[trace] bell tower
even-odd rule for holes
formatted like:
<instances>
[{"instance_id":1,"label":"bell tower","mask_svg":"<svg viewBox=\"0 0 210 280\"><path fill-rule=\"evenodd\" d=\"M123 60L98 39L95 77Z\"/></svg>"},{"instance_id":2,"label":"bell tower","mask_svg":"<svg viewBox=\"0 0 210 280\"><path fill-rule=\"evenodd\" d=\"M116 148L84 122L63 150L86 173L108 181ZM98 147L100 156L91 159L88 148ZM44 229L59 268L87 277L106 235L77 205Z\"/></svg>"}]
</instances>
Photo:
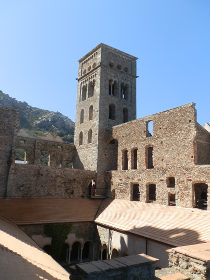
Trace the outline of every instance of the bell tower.
<instances>
[{"instance_id":1,"label":"bell tower","mask_svg":"<svg viewBox=\"0 0 210 280\"><path fill-rule=\"evenodd\" d=\"M103 179L103 174L105 171L115 169L112 157L112 148L110 144L112 138L111 130L113 126L136 119L136 62L137 58L113 48L104 44L100 44L79 60L79 67L77 93L76 118L74 143L77 151L74 167L77 168L97 171L98 177L97 182L100 183L100 188L104 184Z\"/></svg>"}]
</instances>

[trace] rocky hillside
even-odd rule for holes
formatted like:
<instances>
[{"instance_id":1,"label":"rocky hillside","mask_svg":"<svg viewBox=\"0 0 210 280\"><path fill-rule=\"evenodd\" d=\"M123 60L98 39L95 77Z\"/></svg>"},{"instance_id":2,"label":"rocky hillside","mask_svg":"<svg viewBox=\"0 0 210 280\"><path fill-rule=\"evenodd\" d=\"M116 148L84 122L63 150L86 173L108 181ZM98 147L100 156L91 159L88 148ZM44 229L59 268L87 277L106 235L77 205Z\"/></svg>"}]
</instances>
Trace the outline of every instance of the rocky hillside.
<instances>
[{"instance_id":1,"label":"rocky hillside","mask_svg":"<svg viewBox=\"0 0 210 280\"><path fill-rule=\"evenodd\" d=\"M25 102L21 102L0 91L0 106L18 109L20 113L20 117L21 131L27 135L43 138L44 137L50 138L54 137L55 138L59 136L64 142L73 143L74 126L74 122L72 120L58 112L54 112L33 107L29 105Z\"/></svg>"}]
</instances>

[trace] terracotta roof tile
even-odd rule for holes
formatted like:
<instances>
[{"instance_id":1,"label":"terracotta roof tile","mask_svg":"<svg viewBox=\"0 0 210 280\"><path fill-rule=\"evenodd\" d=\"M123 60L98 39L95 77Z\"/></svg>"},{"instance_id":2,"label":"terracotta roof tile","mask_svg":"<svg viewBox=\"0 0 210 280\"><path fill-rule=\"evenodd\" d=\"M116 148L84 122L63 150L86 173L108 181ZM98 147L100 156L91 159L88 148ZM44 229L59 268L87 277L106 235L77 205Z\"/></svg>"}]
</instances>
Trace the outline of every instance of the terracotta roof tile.
<instances>
[{"instance_id":1,"label":"terracotta roof tile","mask_svg":"<svg viewBox=\"0 0 210 280\"><path fill-rule=\"evenodd\" d=\"M35 224L46 223L69 222L74 222L93 221L100 204L102 200L98 199L91 200L91 199L74 198L70 199L25 199L19 198L21 199L0 199L0 216L4 217L18 224Z\"/></svg>"},{"instance_id":2,"label":"terracotta roof tile","mask_svg":"<svg viewBox=\"0 0 210 280\"><path fill-rule=\"evenodd\" d=\"M58 279L61 280L65 280L69 279L69 274L56 262L47 254L38 247L35 242L31 239L15 225L1 218L0 219L0 273L0 280L9 280L14 279L19 280L26 279L35 280L39 279L54 280Z\"/></svg>"},{"instance_id":3,"label":"terracotta roof tile","mask_svg":"<svg viewBox=\"0 0 210 280\"><path fill-rule=\"evenodd\" d=\"M166 206L155 204L142 203L133 201L121 200L117 199L113 200L108 199L103 202L95 222L99 224L117 229L123 231L125 231L149 238L174 246L182 246L210 241L210 211L195 209L175 207Z\"/></svg>"}]
</instances>

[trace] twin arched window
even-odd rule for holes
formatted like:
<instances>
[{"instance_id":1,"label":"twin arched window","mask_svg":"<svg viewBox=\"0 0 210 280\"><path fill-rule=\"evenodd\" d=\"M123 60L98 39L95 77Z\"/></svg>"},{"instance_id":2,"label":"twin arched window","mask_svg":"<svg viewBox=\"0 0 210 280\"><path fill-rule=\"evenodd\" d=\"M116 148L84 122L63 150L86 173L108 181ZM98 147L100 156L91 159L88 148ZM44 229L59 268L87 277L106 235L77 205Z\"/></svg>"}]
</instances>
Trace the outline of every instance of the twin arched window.
<instances>
[{"instance_id":1,"label":"twin arched window","mask_svg":"<svg viewBox=\"0 0 210 280\"><path fill-rule=\"evenodd\" d=\"M88 134L88 138L87 142L88 144L92 143L92 129L89 129ZM83 138L83 133L82 130L79 134L79 145L83 145L84 144L83 141L84 143Z\"/></svg>"},{"instance_id":2,"label":"twin arched window","mask_svg":"<svg viewBox=\"0 0 210 280\"><path fill-rule=\"evenodd\" d=\"M89 120L92 120L93 118L93 108L92 104L89 108ZM84 123L84 110L83 108L80 112L80 124Z\"/></svg>"}]
</instances>

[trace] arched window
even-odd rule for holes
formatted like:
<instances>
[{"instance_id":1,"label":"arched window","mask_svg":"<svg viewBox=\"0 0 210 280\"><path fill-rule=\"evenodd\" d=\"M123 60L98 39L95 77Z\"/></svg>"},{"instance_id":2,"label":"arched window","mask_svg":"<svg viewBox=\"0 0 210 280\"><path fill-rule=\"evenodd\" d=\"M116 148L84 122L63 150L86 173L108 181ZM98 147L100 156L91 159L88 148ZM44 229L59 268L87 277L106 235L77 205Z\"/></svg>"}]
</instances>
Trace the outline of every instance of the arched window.
<instances>
[{"instance_id":1,"label":"arched window","mask_svg":"<svg viewBox=\"0 0 210 280\"><path fill-rule=\"evenodd\" d=\"M111 259L116 258L120 257L119 256L119 251L118 253L117 249L114 248L112 251Z\"/></svg>"},{"instance_id":2,"label":"arched window","mask_svg":"<svg viewBox=\"0 0 210 280\"><path fill-rule=\"evenodd\" d=\"M83 143L83 132L80 132L79 137L79 145L82 145Z\"/></svg>"},{"instance_id":3,"label":"arched window","mask_svg":"<svg viewBox=\"0 0 210 280\"><path fill-rule=\"evenodd\" d=\"M122 170L128 170L128 151L127 150L123 150L122 153Z\"/></svg>"},{"instance_id":4,"label":"arched window","mask_svg":"<svg viewBox=\"0 0 210 280\"><path fill-rule=\"evenodd\" d=\"M126 122L128 122L128 109L127 108L123 108L123 120L124 124Z\"/></svg>"},{"instance_id":5,"label":"arched window","mask_svg":"<svg viewBox=\"0 0 210 280\"><path fill-rule=\"evenodd\" d=\"M89 82L88 95L88 97L92 97L94 95L95 81L94 79L93 81Z\"/></svg>"},{"instance_id":6,"label":"arched window","mask_svg":"<svg viewBox=\"0 0 210 280\"><path fill-rule=\"evenodd\" d=\"M80 124L84 122L84 109L82 109L80 113Z\"/></svg>"},{"instance_id":7,"label":"arched window","mask_svg":"<svg viewBox=\"0 0 210 280\"><path fill-rule=\"evenodd\" d=\"M110 80L109 81L109 95L112 95L112 82L114 81Z\"/></svg>"},{"instance_id":8,"label":"arched window","mask_svg":"<svg viewBox=\"0 0 210 280\"><path fill-rule=\"evenodd\" d=\"M109 119L115 120L115 106L116 105L113 104L109 105Z\"/></svg>"},{"instance_id":9,"label":"arched window","mask_svg":"<svg viewBox=\"0 0 210 280\"><path fill-rule=\"evenodd\" d=\"M89 261L93 259L93 247L92 243L88 241L89 242L85 242L82 252L82 258L83 262L84 260L86 261L90 260Z\"/></svg>"},{"instance_id":10,"label":"arched window","mask_svg":"<svg viewBox=\"0 0 210 280\"><path fill-rule=\"evenodd\" d=\"M137 148L133 148L135 149L132 149L131 154L131 168L133 169L137 169L137 153L138 149Z\"/></svg>"},{"instance_id":11,"label":"arched window","mask_svg":"<svg viewBox=\"0 0 210 280\"><path fill-rule=\"evenodd\" d=\"M92 143L92 130L91 128L88 132L88 143Z\"/></svg>"},{"instance_id":12,"label":"arched window","mask_svg":"<svg viewBox=\"0 0 210 280\"><path fill-rule=\"evenodd\" d=\"M117 94L117 82L112 80L109 80L109 95L114 96L118 95Z\"/></svg>"},{"instance_id":13,"label":"arched window","mask_svg":"<svg viewBox=\"0 0 210 280\"><path fill-rule=\"evenodd\" d=\"M89 120L92 120L93 118L93 108L92 104L89 108Z\"/></svg>"},{"instance_id":14,"label":"arched window","mask_svg":"<svg viewBox=\"0 0 210 280\"><path fill-rule=\"evenodd\" d=\"M75 242L72 246L70 259L72 263L73 262L76 262L80 260L81 248L81 244L79 242Z\"/></svg>"},{"instance_id":15,"label":"arched window","mask_svg":"<svg viewBox=\"0 0 210 280\"><path fill-rule=\"evenodd\" d=\"M121 83L121 98L127 100L128 100L128 85L123 83Z\"/></svg>"},{"instance_id":16,"label":"arched window","mask_svg":"<svg viewBox=\"0 0 210 280\"><path fill-rule=\"evenodd\" d=\"M86 100L87 89L87 85L84 85L82 88L82 101Z\"/></svg>"}]
</instances>

